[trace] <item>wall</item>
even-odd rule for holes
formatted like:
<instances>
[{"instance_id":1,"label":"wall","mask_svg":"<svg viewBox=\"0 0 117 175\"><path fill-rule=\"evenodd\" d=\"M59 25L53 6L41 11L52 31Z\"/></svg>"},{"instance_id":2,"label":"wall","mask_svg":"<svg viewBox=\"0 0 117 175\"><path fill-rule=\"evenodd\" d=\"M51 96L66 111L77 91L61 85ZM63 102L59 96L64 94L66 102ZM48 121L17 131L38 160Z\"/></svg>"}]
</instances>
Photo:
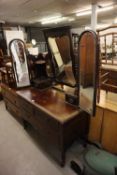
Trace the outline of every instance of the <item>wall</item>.
<instances>
[{"instance_id":1,"label":"wall","mask_svg":"<svg viewBox=\"0 0 117 175\"><path fill-rule=\"evenodd\" d=\"M26 27L25 30L26 28L27 38L28 43L29 42L33 39L34 39L38 42L42 42L45 41L44 35L42 29L41 29L38 27Z\"/></svg>"},{"instance_id":2,"label":"wall","mask_svg":"<svg viewBox=\"0 0 117 175\"><path fill-rule=\"evenodd\" d=\"M78 28L72 28L71 31L73 33L75 33L80 35L85 29L85 27L82 27Z\"/></svg>"}]
</instances>

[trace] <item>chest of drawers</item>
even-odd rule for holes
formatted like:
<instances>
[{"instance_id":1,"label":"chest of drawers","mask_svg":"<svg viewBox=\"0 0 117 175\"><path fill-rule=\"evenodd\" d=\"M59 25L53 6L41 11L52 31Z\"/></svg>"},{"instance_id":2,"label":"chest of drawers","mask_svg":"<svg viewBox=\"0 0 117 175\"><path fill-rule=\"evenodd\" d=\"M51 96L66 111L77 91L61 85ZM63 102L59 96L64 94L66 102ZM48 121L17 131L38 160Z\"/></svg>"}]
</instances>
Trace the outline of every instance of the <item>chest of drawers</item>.
<instances>
[{"instance_id":1,"label":"chest of drawers","mask_svg":"<svg viewBox=\"0 0 117 175\"><path fill-rule=\"evenodd\" d=\"M89 122L89 118L88 114L77 108L66 103L65 104L64 98L64 94L56 90L51 88L51 89L43 91L38 91L37 89L33 88L29 88L16 91L16 90L11 89L5 85L2 85L2 89L6 108L10 113L16 117L20 118L20 119L29 123L38 131L39 135L39 140L46 149L61 165L65 165L65 153L67 149L72 143L75 140L79 137L83 137L87 135L88 131Z\"/></svg>"}]
</instances>

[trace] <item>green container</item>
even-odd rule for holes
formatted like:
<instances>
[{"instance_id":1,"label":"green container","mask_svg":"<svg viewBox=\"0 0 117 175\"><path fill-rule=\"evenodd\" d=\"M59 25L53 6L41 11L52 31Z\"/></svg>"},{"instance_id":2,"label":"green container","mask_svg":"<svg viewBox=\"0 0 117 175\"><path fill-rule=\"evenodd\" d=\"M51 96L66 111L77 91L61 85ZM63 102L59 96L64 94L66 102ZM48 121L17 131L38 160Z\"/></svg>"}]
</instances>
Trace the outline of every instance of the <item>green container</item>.
<instances>
[{"instance_id":1,"label":"green container","mask_svg":"<svg viewBox=\"0 0 117 175\"><path fill-rule=\"evenodd\" d=\"M93 148L87 152L85 156L85 159L88 165L94 170L99 173L101 174L99 175L115 175L115 167L117 167L117 156L107 152L106 151L95 148Z\"/></svg>"}]
</instances>

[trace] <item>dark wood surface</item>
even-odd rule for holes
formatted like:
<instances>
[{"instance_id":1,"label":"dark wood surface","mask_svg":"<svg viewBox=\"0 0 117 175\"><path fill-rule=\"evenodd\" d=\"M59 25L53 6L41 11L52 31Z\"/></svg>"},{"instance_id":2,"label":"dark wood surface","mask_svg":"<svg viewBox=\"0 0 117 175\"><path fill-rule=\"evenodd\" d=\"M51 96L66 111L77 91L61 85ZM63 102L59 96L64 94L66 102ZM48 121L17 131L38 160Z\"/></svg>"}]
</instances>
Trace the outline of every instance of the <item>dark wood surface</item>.
<instances>
[{"instance_id":1,"label":"dark wood surface","mask_svg":"<svg viewBox=\"0 0 117 175\"><path fill-rule=\"evenodd\" d=\"M80 58L83 58L80 61L80 65L81 79L81 83L84 88L90 86L94 85L93 84L94 67L95 61L95 51L96 53L95 48L95 39L93 35L91 34L93 33L88 32L83 35L85 36L82 36L81 40L79 44L80 44L79 48L80 54Z\"/></svg>"},{"instance_id":2,"label":"dark wood surface","mask_svg":"<svg viewBox=\"0 0 117 175\"><path fill-rule=\"evenodd\" d=\"M67 149L72 143L74 141L78 138L81 137L86 137L88 132L89 121L89 117L88 114L79 109L76 108L76 107L66 103L64 99L64 95L63 93L52 88L41 91L35 88L27 88L20 90L14 90L5 85L2 85L2 90L6 107L7 110L13 115L18 118L19 118L24 121L24 123L28 122L29 123L38 131L40 144L42 144L44 148L46 148L47 152L51 153L54 159L55 159L62 165L66 164L65 163L65 153Z\"/></svg>"},{"instance_id":3,"label":"dark wood surface","mask_svg":"<svg viewBox=\"0 0 117 175\"><path fill-rule=\"evenodd\" d=\"M107 73L107 77L106 75L102 80L101 87L101 89L112 92L117 93L117 70L108 69L104 68L101 68L101 74L102 76Z\"/></svg>"},{"instance_id":4,"label":"dark wood surface","mask_svg":"<svg viewBox=\"0 0 117 175\"><path fill-rule=\"evenodd\" d=\"M28 101L38 108L45 112L49 114L53 117L60 122L65 122L67 120L71 119L74 115L79 114L80 111L81 110L76 107L65 103L65 98L64 93L60 92L55 89L52 88L45 90L40 91L34 88L29 88L21 91L17 91L17 95L18 93L20 96Z\"/></svg>"}]
</instances>

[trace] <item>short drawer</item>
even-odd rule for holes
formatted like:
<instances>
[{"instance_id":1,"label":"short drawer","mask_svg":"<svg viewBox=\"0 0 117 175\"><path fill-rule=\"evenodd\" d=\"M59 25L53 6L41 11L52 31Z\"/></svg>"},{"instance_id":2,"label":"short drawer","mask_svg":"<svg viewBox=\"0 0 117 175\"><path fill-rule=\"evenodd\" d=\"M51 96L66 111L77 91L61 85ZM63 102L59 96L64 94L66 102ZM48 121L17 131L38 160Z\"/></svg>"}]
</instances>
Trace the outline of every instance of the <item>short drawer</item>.
<instances>
[{"instance_id":1,"label":"short drawer","mask_svg":"<svg viewBox=\"0 0 117 175\"><path fill-rule=\"evenodd\" d=\"M34 112L33 108L33 105L26 101L25 99L19 98L19 103L22 109L31 114L32 116Z\"/></svg>"},{"instance_id":2,"label":"short drawer","mask_svg":"<svg viewBox=\"0 0 117 175\"><path fill-rule=\"evenodd\" d=\"M36 108L35 113L35 119L37 122L38 124L38 122L43 125L45 125L46 129L49 130L53 130L54 132L58 132L58 129L59 125L58 121L57 121L53 118L42 111L40 110L38 110Z\"/></svg>"},{"instance_id":3,"label":"short drawer","mask_svg":"<svg viewBox=\"0 0 117 175\"><path fill-rule=\"evenodd\" d=\"M47 144L50 143L50 144L54 144L54 147L56 144L56 147L59 147L60 143L60 137L58 128L56 128L56 130L52 128L55 128L53 127L49 124L51 122L45 121L43 123L41 119L40 121L38 117L38 120L36 116L33 117L33 115L29 120L29 121L34 128L38 131L43 138L45 141L46 139Z\"/></svg>"},{"instance_id":4,"label":"short drawer","mask_svg":"<svg viewBox=\"0 0 117 175\"><path fill-rule=\"evenodd\" d=\"M35 116L35 111L33 115L32 115L26 111L27 110L22 109L22 113L21 117L32 125L40 134L47 142L47 143L49 142L55 144L57 146L59 146L60 141L59 137L58 124L54 123L50 120L48 120L44 115L43 116L41 112L38 113L41 114L37 116L37 112Z\"/></svg>"},{"instance_id":5,"label":"short drawer","mask_svg":"<svg viewBox=\"0 0 117 175\"><path fill-rule=\"evenodd\" d=\"M9 91L4 93L4 98L8 99L9 102L10 100L10 102L18 107L19 107L19 103L18 96L13 93Z\"/></svg>"},{"instance_id":6,"label":"short drawer","mask_svg":"<svg viewBox=\"0 0 117 175\"><path fill-rule=\"evenodd\" d=\"M31 119L34 115L28 112L22 108L21 113L21 117L25 120L31 123Z\"/></svg>"},{"instance_id":7,"label":"short drawer","mask_svg":"<svg viewBox=\"0 0 117 175\"><path fill-rule=\"evenodd\" d=\"M17 117L21 117L20 109L14 105L9 101L6 99L5 98L6 109L10 112Z\"/></svg>"}]
</instances>

